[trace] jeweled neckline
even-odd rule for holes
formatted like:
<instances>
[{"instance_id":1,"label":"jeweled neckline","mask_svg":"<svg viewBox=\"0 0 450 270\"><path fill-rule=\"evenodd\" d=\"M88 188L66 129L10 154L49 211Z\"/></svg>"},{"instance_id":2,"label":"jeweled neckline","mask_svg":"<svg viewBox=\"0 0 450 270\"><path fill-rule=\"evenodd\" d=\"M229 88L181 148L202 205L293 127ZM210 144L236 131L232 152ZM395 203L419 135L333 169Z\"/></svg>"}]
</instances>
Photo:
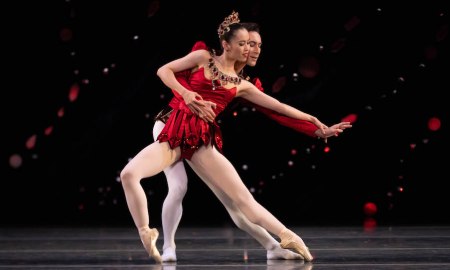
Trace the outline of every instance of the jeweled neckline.
<instances>
[{"instance_id":1,"label":"jeweled neckline","mask_svg":"<svg viewBox=\"0 0 450 270\"><path fill-rule=\"evenodd\" d=\"M211 74L212 78L211 77L213 88L214 91L216 88L214 81L219 81L220 86L223 86L229 83L234 83L232 84L239 85L241 82L242 78L238 76L231 76L224 73L219 70L215 64L214 58L215 52L213 51L210 53L211 57L208 62L208 68Z\"/></svg>"}]
</instances>

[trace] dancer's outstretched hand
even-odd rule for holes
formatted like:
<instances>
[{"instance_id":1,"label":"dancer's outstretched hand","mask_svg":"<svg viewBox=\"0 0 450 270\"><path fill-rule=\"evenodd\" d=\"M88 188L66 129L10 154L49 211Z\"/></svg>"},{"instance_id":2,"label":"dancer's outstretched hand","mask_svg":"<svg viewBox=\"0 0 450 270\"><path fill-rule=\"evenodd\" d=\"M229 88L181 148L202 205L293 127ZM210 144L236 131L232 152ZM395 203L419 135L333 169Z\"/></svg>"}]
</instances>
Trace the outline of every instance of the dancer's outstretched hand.
<instances>
[{"instance_id":1,"label":"dancer's outstretched hand","mask_svg":"<svg viewBox=\"0 0 450 270\"><path fill-rule=\"evenodd\" d=\"M337 136L345 130L345 129L353 127L352 126L350 122L340 122L329 127L325 128L324 132L323 132L319 130L316 131L316 135L319 137L324 138L325 142L327 142L327 139L328 137Z\"/></svg>"}]
</instances>

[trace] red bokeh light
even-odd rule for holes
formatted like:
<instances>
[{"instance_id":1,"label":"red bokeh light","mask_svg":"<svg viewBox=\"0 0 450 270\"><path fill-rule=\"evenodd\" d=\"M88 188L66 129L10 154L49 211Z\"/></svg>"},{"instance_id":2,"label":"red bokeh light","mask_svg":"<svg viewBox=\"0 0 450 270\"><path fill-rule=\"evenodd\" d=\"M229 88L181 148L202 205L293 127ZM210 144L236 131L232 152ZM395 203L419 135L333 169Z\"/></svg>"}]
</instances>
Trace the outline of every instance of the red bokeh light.
<instances>
[{"instance_id":1,"label":"red bokeh light","mask_svg":"<svg viewBox=\"0 0 450 270\"><path fill-rule=\"evenodd\" d=\"M375 204L372 202L367 202L364 206L364 213L368 216L372 216L376 214L377 212L377 208L376 204Z\"/></svg>"},{"instance_id":2,"label":"red bokeh light","mask_svg":"<svg viewBox=\"0 0 450 270\"><path fill-rule=\"evenodd\" d=\"M49 135L51 134L53 130L53 126L50 126L46 128L44 132L44 134L48 136Z\"/></svg>"},{"instance_id":3,"label":"red bokeh light","mask_svg":"<svg viewBox=\"0 0 450 270\"><path fill-rule=\"evenodd\" d=\"M79 89L80 91L79 85L75 83L75 84L72 85L70 89L69 96L69 100L72 102L76 100L79 94Z\"/></svg>"},{"instance_id":4,"label":"red bokeh light","mask_svg":"<svg viewBox=\"0 0 450 270\"><path fill-rule=\"evenodd\" d=\"M428 127L431 131L435 131L439 130L441 126L441 122L439 118L435 117L433 117L429 119L428 123Z\"/></svg>"},{"instance_id":5,"label":"red bokeh light","mask_svg":"<svg viewBox=\"0 0 450 270\"><path fill-rule=\"evenodd\" d=\"M35 135L31 135L33 136L30 136L26 142L26 147L27 149L31 149L35 147L37 136Z\"/></svg>"},{"instance_id":6,"label":"red bokeh light","mask_svg":"<svg viewBox=\"0 0 450 270\"><path fill-rule=\"evenodd\" d=\"M272 86L272 91L273 93L277 93L281 91L284 87L286 84L287 79L286 78L284 75L283 77L279 77L274 83Z\"/></svg>"},{"instance_id":7,"label":"red bokeh light","mask_svg":"<svg viewBox=\"0 0 450 270\"><path fill-rule=\"evenodd\" d=\"M356 122L358 116L356 115L358 114L348 114L348 115L342 118L341 121L344 122L348 122L352 123Z\"/></svg>"},{"instance_id":8,"label":"red bokeh light","mask_svg":"<svg viewBox=\"0 0 450 270\"><path fill-rule=\"evenodd\" d=\"M375 219L371 217L367 217L364 221L364 225L363 225L365 233L366 232L370 232L374 231L377 225L377 223Z\"/></svg>"},{"instance_id":9,"label":"red bokeh light","mask_svg":"<svg viewBox=\"0 0 450 270\"><path fill-rule=\"evenodd\" d=\"M63 117L64 115L64 107L61 107L58 111L57 113L58 117Z\"/></svg>"}]
</instances>

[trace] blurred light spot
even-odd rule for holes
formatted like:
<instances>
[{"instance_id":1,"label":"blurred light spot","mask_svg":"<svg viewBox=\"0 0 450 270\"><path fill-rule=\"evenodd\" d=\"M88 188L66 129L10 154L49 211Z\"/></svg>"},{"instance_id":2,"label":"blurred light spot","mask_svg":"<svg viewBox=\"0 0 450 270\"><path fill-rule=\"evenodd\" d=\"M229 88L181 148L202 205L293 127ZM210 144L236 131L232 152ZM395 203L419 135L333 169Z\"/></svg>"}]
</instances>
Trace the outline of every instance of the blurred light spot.
<instances>
[{"instance_id":1,"label":"blurred light spot","mask_svg":"<svg viewBox=\"0 0 450 270\"><path fill-rule=\"evenodd\" d=\"M325 146L324 149L325 154L326 153L330 152L330 147L329 146Z\"/></svg>"},{"instance_id":2,"label":"blurred light spot","mask_svg":"<svg viewBox=\"0 0 450 270\"><path fill-rule=\"evenodd\" d=\"M351 114L349 114L341 119L342 122L350 122L351 124L355 122L356 122L356 121L358 117L358 115L353 113Z\"/></svg>"},{"instance_id":3,"label":"blurred light spot","mask_svg":"<svg viewBox=\"0 0 450 270\"><path fill-rule=\"evenodd\" d=\"M64 116L64 107L62 107L58 110L57 115L57 116L61 118L62 117Z\"/></svg>"},{"instance_id":4,"label":"blurred light spot","mask_svg":"<svg viewBox=\"0 0 450 270\"><path fill-rule=\"evenodd\" d=\"M331 44L331 49L330 49L332 53L336 53L340 51L346 44L346 39L344 38L340 38L333 42L332 46Z\"/></svg>"},{"instance_id":5,"label":"blurred light spot","mask_svg":"<svg viewBox=\"0 0 450 270\"><path fill-rule=\"evenodd\" d=\"M377 223L375 219L371 217L366 217L368 218L365 218L363 227L365 232L372 232L376 229Z\"/></svg>"},{"instance_id":6,"label":"blurred light spot","mask_svg":"<svg viewBox=\"0 0 450 270\"><path fill-rule=\"evenodd\" d=\"M53 126L50 126L46 128L44 132L44 134L48 136L49 135L51 134L53 130Z\"/></svg>"},{"instance_id":7,"label":"blurred light spot","mask_svg":"<svg viewBox=\"0 0 450 270\"><path fill-rule=\"evenodd\" d=\"M352 31L358 24L359 26L360 20L357 16L353 16L350 20L345 23L344 27L346 30L347 31Z\"/></svg>"},{"instance_id":8,"label":"blurred light spot","mask_svg":"<svg viewBox=\"0 0 450 270\"><path fill-rule=\"evenodd\" d=\"M72 102L76 100L78 98L79 92L80 89L78 84L76 83L74 83L71 87L69 93L69 100Z\"/></svg>"},{"instance_id":9,"label":"blurred light spot","mask_svg":"<svg viewBox=\"0 0 450 270\"><path fill-rule=\"evenodd\" d=\"M62 28L64 29L61 29L60 33L60 37L62 41L66 42L71 40L73 36L73 33L71 29L67 28Z\"/></svg>"},{"instance_id":10,"label":"blurred light spot","mask_svg":"<svg viewBox=\"0 0 450 270\"><path fill-rule=\"evenodd\" d=\"M272 86L272 91L273 93L277 93L281 91L284 87L286 84L287 79L285 78L287 77L283 76L277 79Z\"/></svg>"},{"instance_id":11,"label":"blurred light spot","mask_svg":"<svg viewBox=\"0 0 450 270\"><path fill-rule=\"evenodd\" d=\"M9 161L10 166L15 169L19 168L22 164L22 157L18 154L14 154L10 156Z\"/></svg>"},{"instance_id":12,"label":"blurred light spot","mask_svg":"<svg viewBox=\"0 0 450 270\"><path fill-rule=\"evenodd\" d=\"M242 164L242 169L245 170L247 170L248 169L248 165L244 164L243 166Z\"/></svg>"},{"instance_id":13,"label":"blurred light spot","mask_svg":"<svg viewBox=\"0 0 450 270\"><path fill-rule=\"evenodd\" d=\"M149 3L147 10L147 17L152 17L159 11L160 5L160 1L158 0L154 0Z\"/></svg>"},{"instance_id":14,"label":"blurred light spot","mask_svg":"<svg viewBox=\"0 0 450 270\"><path fill-rule=\"evenodd\" d=\"M376 204L375 204L372 202L367 202L366 204L365 202L364 209L363 207L364 213L368 216L372 216L376 214L377 212L377 208Z\"/></svg>"},{"instance_id":15,"label":"blurred light spot","mask_svg":"<svg viewBox=\"0 0 450 270\"><path fill-rule=\"evenodd\" d=\"M297 150L295 149L291 149L291 155L296 155L297 154Z\"/></svg>"},{"instance_id":16,"label":"blurred light spot","mask_svg":"<svg viewBox=\"0 0 450 270\"><path fill-rule=\"evenodd\" d=\"M31 136L30 136L26 142L26 147L27 149L31 149L35 147L36 143L37 135L33 135Z\"/></svg>"},{"instance_id":17,"label":"blurred light spot","mask_svg":"<svg viewBox=\"0 0 450 270\"><path fill-rule=\"evenodd\" d=\"M433 117L429 119L428 123L428 127L431 131L435 131L439 130L441 126L441 122L439 118L435 117Z\"/></svg>"},{"instance_id":18,"label":"blurred light spot","mask_svg":"<svg viewBox=\"0 0 450 270\"><path fill-rule=\"evenodd\" d=\"M288 166L292 167L294 164L294 162L292 161L288 161Z\"/></svg>"},{"instance_id":19,"label":"blurred light spot","mask_svg":"<svg viewBox=\"0 0 450 270\"><path fill-rule=\"evenodd\" d=\"M299 62L298 67L298 71L303 77L308 78L313 78L317 76L319 72L320 68L320 64L316 57L310 56L306 56L308 57L302 58Z\"/></svg>"}]
</instances>

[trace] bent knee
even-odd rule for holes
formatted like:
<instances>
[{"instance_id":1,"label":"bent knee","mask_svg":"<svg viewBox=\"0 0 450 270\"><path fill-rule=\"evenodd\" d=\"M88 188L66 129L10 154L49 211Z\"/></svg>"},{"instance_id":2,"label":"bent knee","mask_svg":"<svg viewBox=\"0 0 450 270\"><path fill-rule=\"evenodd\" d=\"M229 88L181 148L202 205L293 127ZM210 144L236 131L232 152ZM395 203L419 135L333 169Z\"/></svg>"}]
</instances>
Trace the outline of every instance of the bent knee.
<instances>
[{"instance_id":1,"label":"bent knee","mask_svg":"<svg viewBox=\"0 0 450 270\"><path fill-rule=\"evenodd\" d=\"M135 174L131 170L126 167L121 171L120 175L120 179L122 184L126 184L132 181L133 181L133 179L137 178Z\"/></svg>"},{"instance_id":2,"label":"bent knee","mask_svg":"<svg viewBox=\"0 0 450 270\"><path fill-rule=\"evenodd\" d=\"M187 192L187 182L185 181L180 181L175 185L169 185L168 191L169 195L174 196L181 200L182 200Z\"/></svg>"}]
</instances>

